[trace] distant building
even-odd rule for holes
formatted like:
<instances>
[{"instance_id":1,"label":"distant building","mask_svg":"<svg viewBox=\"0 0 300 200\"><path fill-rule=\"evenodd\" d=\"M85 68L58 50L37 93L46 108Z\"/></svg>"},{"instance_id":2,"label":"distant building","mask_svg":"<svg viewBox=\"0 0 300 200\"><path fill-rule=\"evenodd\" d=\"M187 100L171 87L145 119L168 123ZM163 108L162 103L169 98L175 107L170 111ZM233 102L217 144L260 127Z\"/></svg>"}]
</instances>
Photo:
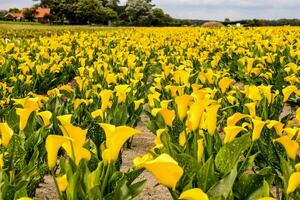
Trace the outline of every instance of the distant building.
<instances>
[{"instance_id":1,"label":"distant building","mask_svg":"<svg viewBox=\"0 0 300 200\"><path fill-rule=\"evenodd\" d=\"M35 21L40 22L44 22L46 21L46 17L50 15L51 13L51 12L50 8L44 8L38 7L36 10L34 17ZM24 7L20 12L12 12L8 13L5 15L5 19L8 21L24 21L24 15L23 13L25 9Z\"/></svg>"}]
</instances>

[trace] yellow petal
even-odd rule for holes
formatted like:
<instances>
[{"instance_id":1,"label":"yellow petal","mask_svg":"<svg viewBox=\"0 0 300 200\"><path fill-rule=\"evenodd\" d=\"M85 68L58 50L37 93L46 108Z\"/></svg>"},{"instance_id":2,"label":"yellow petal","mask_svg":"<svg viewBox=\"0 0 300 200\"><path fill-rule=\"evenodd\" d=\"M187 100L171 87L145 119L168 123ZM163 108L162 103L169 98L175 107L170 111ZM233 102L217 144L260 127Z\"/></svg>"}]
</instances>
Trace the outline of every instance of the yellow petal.
<instances>
[{"instance_id":1,"label":"yellow petal","mask_svg":"<svg viewBox=\"0 0 300 200\"><path fill-rule=\"evenodd\" d=\"M67 114L65 115L59 116L56 118L60 121L61 125L71 124L69 123L71 123L71 119L72 115L71 114Z\"/></svg>"},{"instance_id":2,"label":"yellow petal","mask_svg":"<svg viewBox=\"0 0 300 200\"><path fill-rule=\"evenodd\" d=\"M194 189L190 189L186 191L182 192L179 198L181 200L209 200L208 196L200 189L198 188L192 188Z\"/></svg>"},{"instance_id":3,"label":"yellow petal","mask_svg":"<svg viewBox=\"0 0 300 200\"><path fill-rule=\"evenodd\" d=\"M296 86L292 85L291 85L289 86L288 86L282 90L283 96L284 94L284 98L283 102L286 102L292 93L296 92L298 90Z\"/></svg>"},{"instance_id":4,"label":"yellow petal","mask_svg":"<svg viewBox=\"0 0 300 200\"><path fill-rule=\"evenodd\" d=\"M47 152L48 164L49 168L51 168L55 167L56 163L58 150L60 149L63 144L70 141L71 139L67 137L63 136L55 135L49 135L46 140L45 147Z\"/></svg>"},{"instance_id":5,"label":"yellow petal","mask_svg":"<svg viewBox=\"0 0 300 200\"><path fill-rule=\"evenodd\" d=\"M161 184L173 189L175 189L177 183L183 174L183 170L173 158L167 154L161 154L160 156L153 160L147 162L142 165L144 167L156 177L157 181Z\"/></svg>"},{"instance_id":6,"label":"yellow petal","mask_svg":"<svg viewBox=\"0 0 300 200\"><path fill-rule=\"evenodd\" d=\"M215 104L208 106L206 109L206 114L207 116L205 120L205 123L209 134L212 135L214 134L216 129L217 123L217 114L218 110L220 107L220 105L216 104Z\"/></svg>"},{"instance_id":7,"label":"yellow petal","mask_svg":"<svg viewBox=\"0 0 300 200\"><path fill-rule=\"evenodd\" d=\"M266 98L269 104L271 103L272 99L272 95L271 90L272 86L268 86L260 85L262 86L258 86L260 90L261 90L263 94Z\"/></svg>"},{"instance_id":8,"label":"yellow petal","mask_svg":"<svg viewBox=\"0 0 300 200\"><path fill-rule=\"evenodd\" d=\"M260 101L262 98L260 94L260 92L258 87L254 85L250 85L252 86L245 86L245 90L246 96L250 99L255 102L256 101Z\"/></svg>"},{"instance_id":9,"label":"yellow petal","mask_svg":"<svg viewBox=\"0 0 300 200\"><path fill-rule=\"evenodd\" d=\"M184 146L186 142L186 135L185 131L184 131L180 133L179 136L179 144L182 146Z\"/></svg>"},{"instance_id":10,"label":"yellow petal","mask_svg":"<svg viewBox=\"0 0 300 200\"><path fill-rule=\"evenodd\" d=\"M226 77L225 77L220 80L218 86L219 84L219 88L220 88L222 93L225 93L227 89L230 85L231 84L235 81L234 80L230 78Z\"/></svg>"},{"instance_id":11,"label":"yellow petal","mask_svg":"<svg viewBox=\"0 0 300 200\"><path fill-rule=\"evenodd\" d=\"M161 109L159 113L160 113L164 120L167 126L168 125L170 127L172 127L173 121L175 118L175 112L174 110L170 110L166 108L162 108L164 109Z\"/></svg>"},{"instance_id":12,"label":"yellow petal","mask_svg":"<svg viewBox=\"0 0 300 200\"><path fill-rule=\"evenodd\" d=\"M103 119L104 115L103 110L102 109L98 109L98 110L92 112L91 114L93 118L100 117Z\"/></svg>"},{"instance_id":13,"label":"yellow petal","mask_svg":"<svg viewBox=\"0 0 300 200\"><path fill-rule=\"evenodd\" d=\"M46 126L50 124L50 120L52 117L52 113L49 111L42 111L44 112L39 112L37 115L42 117L43 121L45 125Z\"/></svg>"},{"instance_id":14,"label":"yellow petal","mask_svg":"<svg viewBox=\"0 0 300 200\"><path fill-rule=\"evenodd\" d=\"M228 126L224 128L225 136L224 140L224 144L232 142L241 131L248 131L244 128L239 126Z\"/></svg>"},{"instance_id":15,"label":"yellow petal","mask_svg":"<svg viewBox=\"0 0 300 200\"><path fill-rule=\"evenodd\" d=\"M295 166L296 171L298 171L299 173L300 169L300 163L297 163Z\"/></svg>"},{"instance_id":16,"label":"yellow petal","mask_svg":"<svg viewBox=\"0 0 300 200\"><path fill-rule=\"evenodd\" d=\"M62 192L66 191L66 190L68 186L68 182L66 174L60 177L57 177L56 180L58 184L59 190Z\"/></svg>"},{"instance_id":17,"label":"yellow petal","mask_svg":"<svg viewBox=\"0 0 300 200\"><path fill-rule=\"evenodd\" d=\"M204 100L198 100L192 104L188 113L187 123L187 127L191 130L193 131L197 129L199 129L198 128L200 124L201 118L205 109L207 102Z\"/></svg>"},{"instance_id":18,"label":"yellow petal","mask_svg":"<svg viewBox=\"0 0 300 200\"><path fill-rule=\"evenodd\" d=\"M289 193L293 193L297 188L298 186L299 188L300 182L300 172L294 172L290 177L289 179L287 191L288 195Z\"/></svg>"},{"instance_id":19,"label":"yellow petal","mask_svg":"<svg viewBox=\"0 0 300 200\"><path fill-rule=\"evenodd\" d=\"M110 107L110 99L113 93L113 91L111 90L103 90L100 92L101 102L101 109L104 111L108 108Z\"/></svg>"},{"instance_id":20,"label":"yellow petal","mask_svg":"<svg viewBox=\"0 0 300 200\"><path fill-rule=\"evenodd\" d=\"M135 111L139 109L137 108L141 107L139 106L144 103L144 99L142 99L134 101L134 109Z\"/></svg>"},{"instance_id":21,"label":"yellow petal","mask_svg":"<svg viewBox=\"0 0 300 200\"><path fill-rule=\"evenodd\" d=\"M33 111L32 109L28 109L16 108L16 114L19 115L20 119L20 124L19 126L21 131L24 130L27 124L28 120L30 116Z\"/></svg>"},{"instance_id":22,"label":"yellow petal","mask_svg":"<svg viewBox=\"0 0 300 200\"><path fill-rule=\"evenodd\" d=\"M232 115L233 116L228 117L227 122L227 126L235 126L237 122L244 118L248 117L249 115L244 114L240 113L236 113Z\"/></svg>"},{"instance_id":23,"label":"yellow petal","mask_svg":"<svg viewBox=\"0 0 300 200\"><path fill-rule=\"evenodd\" d=\"M299 144L295 141L291 140L288 136L283 136L279 138L274 140L276 142L278 142L282 144L285 149L287 153L288 157L294 160L296 158L297 152L299 148Z\"/></svg>"},{"instance_id":24,"label":"yellow petal","mask_svg":"<svg viewBox=\"0 0 300 200\"><path fill-rule=\"evenodd\" d=\"M78 147L82 147L84 144L86 140L87 129L85 130L81 129L80 127L76 127L76 126L69 124L71 125L68 125L60 126L61 131L62 131L64 136L71 138L72 138L72 143L74 143L74 148Z\"/></svg>"},{"instance_id":25,"label":"yellow petal","mask_svg":"<svg viewBox=\"0 0 300 200\"><path fill-rule=\"evenodd\" d=\"M201 161L203 156L204 149L204 145L203 144L204 140L203 139L199 139L197 142L198 149L197 150L197 157L198 161Z\"/></svg>"},{"instance_id":26,"label":"yellow petal","mask_svg":"<svg viewBox=\"0 0 300 200\"><path fill-rule=\"evenodd\" d=\"M188 95L184 95L182 96L177 96L175 99L175 101L177 108L178 115L180 120L183 121L183 120L187 114L188 108L192 102L193 98L192 96Z\"/></svg>"},{"instance_id":27,"label":"yellow petal","mask_svg":"<svg viewBox=\"0 0 300 200\"><path fill-rule=\"evenodd\" d=\"M3 156L3 154L0 154L0 169L2 169L4 165Z\"/></svg>"},{"instance_id":28,"label":"yellow petal","mask_svg":"<svg viewBox=\"0 0 300 200\"><path fill-rule=\"evenodd\" d=\"M0 134L2 135L1 140L1 144L6 148L8 147L9 143L10 140L13 134L13 130L9 127L7 123L0 123Z\"/></svg>"},{"instance_id":29,"label":"yellow petal","mask_svg":"<svg viewBox=\"0 0 300 200\"><path fill-rule=\"evenodd\" d=\"M136 168L141 168L143 164L149 161L153 160L153 156L152 155L147 153L148 154L146 154L142 157L136 157L133 161L133 166Z\"/></svg>"},{"instance_id":30,"label":"yellow petal","mask_svg":"<svg viewBox=\"0 0 300 200\"><path fill-rule=\"evenodd\" d=\"M154 141L155 144L158 145L162 144L160 138L163 132L164 134L164 132L168 130L166 129L158 129L156 132L156 137Z\"/></svg>"},{"instance_id":31,"label":"yellow petal","mask_svg":"<svg viewBox=\"0 0 300 200\"><path fill-rule=\"evenodd\" d=\"M255 117L256 115L256 103L254 102L250 103L245 104L245 105L248 109L249 113L251 117Z\"/></svg>"},{"instance_id":32,"label":"yellow petal","mask_svg":"<svg viewBox=\"0 0 300 200\"><path fill-rule=\"evenodd\" d=\"M296 112L296 118L298 122L299 126L300 124L300 108L298 108Z\"/></svg>"},{"instance_id":33,"label":"yellow petal","mask_svg":"<svg viewBox=\"0 0 300 200\"><path fill-rule=\"evenodd\" d=\"M277 135L282 136L282 135L284 124L281 123L281 122L274 120L272 120L268 122L267 127L270 129L274 127Z\"/></svg>"},{"instance_id":34,"label":"yellow petal","mask_svg":"<svg viewBox=\"0 0 300 200\"><path fill-rule=\"evenodd\" d=\"M275 198L269 197L263 197L261 198L257 199L259 200L277 200Z\"/></svg>"},{"instance_id":35,"label":"yellow petal","mask_svg":"<svg viewBox=\"0 0 300 200\"><path fill-rule=\"evenodd\" d=\"M255 141L260 138L262 130L264 127L266 123L267 122L262 121L259 119L252 119L253 125L252 140L253 141Z\"/></svg>"}]
</instances>

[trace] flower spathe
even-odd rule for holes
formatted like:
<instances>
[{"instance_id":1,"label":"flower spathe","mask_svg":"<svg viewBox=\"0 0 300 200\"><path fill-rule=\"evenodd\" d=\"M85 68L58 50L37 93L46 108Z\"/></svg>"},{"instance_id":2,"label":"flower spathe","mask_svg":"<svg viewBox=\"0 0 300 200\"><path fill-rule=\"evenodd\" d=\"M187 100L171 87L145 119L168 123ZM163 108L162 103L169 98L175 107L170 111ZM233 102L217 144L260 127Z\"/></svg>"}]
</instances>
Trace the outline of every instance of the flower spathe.
<instances>
[{"instance_id":1,"label":"flower spathe","mask_svg":"<svg viewBox=\"0 0 300 200\"><path fill-rule=\"evenodd\" d=\"M292 193L299 187L300 183L300 172L296 172L292 173L289 179L287 191L288 195L290 193Z\"/></svg>"},{"instance_id":2,"label":"flower spathe","mask_svg":"<svg viewBox=\"0 0 300 200\"><path fill-rule=\"evenodd\" d=\"M102 153L102 159L108 162L115 161L118 159L119 153L122 147L127 140L131 137L137 134L141 134L139 133L141 132L133 128L126 126L122 126L116 127L112 125L103 123L100 123L100 126L104 129L106 137L106 148Z\"/></svg>"},{"instance_id":3,"label":"flower spathe","mask_svg":"<svg viewBox=\"0 0 300 200\"><path fill-rule=\"evenodd\" d=\"M190 189L183 192L181 194L179 197L179 200L209 200L208 195L203 192L200 188L192 188L194 189Z\"/></svg>"},{"instance_id":4,"label":"flower spathe","mask_svg":"<svg viewBox=\"0 0 300 200\"><path fill-rule=\"evenodd\" d=\"M224 128L225 136L224 140L224 144L232 142L241 131L246 131L248 130L244 128L239 126L228 126Z\"/></svg>"},{"instance_id":5,"label":"flower spathe","mask_svg":"<svg viewBox=\"0 0 300 200\"><path fill-rule=\"evenodd\" d=\"M13 130L9 127L7 123L0 123L0 130L1 140L1 144L6 148L8 147L10 140L13 135Z\"/></svg>"},{"instance_id":6,"label":"flower spathe","mask_svg":"<svg viewBox=\"0 0 300 200\"><path fill-rule=\"evenodd\" d=\"M266 123L266 122L261 120L257 118L258 119L252 119L253 125L252 140L253 141L255 141L260 138L261 134L262 131Z\"/></svg>"},{"instance_id":7,"label":"flower spathe","mask_svg":"<svg viewBox=\"0 0 300 200\"><path fill-rule=\"evenodd\" d=\"M298 142L295 141L290 139L288 136L283 136L279 138L274 140L274 142L278 142L278 143L282 144L285 149L287 153L288 157L294 160L295 160L299 146Z\"/></svg>"}]
</instances>

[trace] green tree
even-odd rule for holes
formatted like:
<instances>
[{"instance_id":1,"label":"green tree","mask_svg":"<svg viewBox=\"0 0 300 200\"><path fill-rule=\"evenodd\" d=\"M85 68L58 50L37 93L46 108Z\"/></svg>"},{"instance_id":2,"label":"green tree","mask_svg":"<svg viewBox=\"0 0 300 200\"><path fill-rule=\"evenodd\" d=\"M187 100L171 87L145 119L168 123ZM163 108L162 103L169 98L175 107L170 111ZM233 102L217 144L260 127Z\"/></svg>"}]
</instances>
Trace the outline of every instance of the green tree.
<instances>
[{"instance_id":1,"label":"green tree","mask_svg":"<svg viewBox=\"0 0 300 200\"><path fill-rule=\"evenodd\" d=\"M5 15L9 12L6 10L0 10L0 20L4 20L5 19Z\"/></svg>"},{"instance_id":2,"label":"green tree","mask_svg":"<svg viewBox=\"0 0 300 200\"><path fill-rule=\"evenodd\" d=\"M21 11L17 8L10 8L8 12L17 13Z\"/></svg>"},{"instance_id":3,"label":"green tree","mask_svg":"<svg viewBox=\"0 0 300 200\"><path fill-rule=\"evenodd\" d=\"M153 5L150 4L151 1L149 0L128 0L127 5L125 11L131 24L136 25L149 25L153 16L152 9Z\"/></svg>"},{"instance_id":4,"label":"green tree","mask_svg":"<svg viewBox=\"0 0 300 200\"><path fill-rule=\"evenodd\" d=\"M37 8L33 7L31 8L26 8L23 12L24 19L29 21L33 21L35 19L36 9Z\"/></svg>"}]
</instances>

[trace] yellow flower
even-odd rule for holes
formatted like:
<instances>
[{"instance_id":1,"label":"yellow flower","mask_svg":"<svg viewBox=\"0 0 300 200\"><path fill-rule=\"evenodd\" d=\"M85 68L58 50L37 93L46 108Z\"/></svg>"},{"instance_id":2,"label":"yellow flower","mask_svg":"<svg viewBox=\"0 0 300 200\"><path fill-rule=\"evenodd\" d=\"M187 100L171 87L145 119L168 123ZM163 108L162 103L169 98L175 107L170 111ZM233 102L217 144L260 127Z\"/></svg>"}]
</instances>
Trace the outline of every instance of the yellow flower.
<instances>
[{"instance_id":1,"label":"yellow flower","mask_svg":"<svg viewBox=\"0 0 300 200\"><path fill-rule=\"evenodd\" d=\"M160 138L161 138L162 132L163 134L166 130L167 132L167 129L158 129L156 132L156 137L154 141L155 145L157 146L162 145Z\"/></svg>"},{"instance_id":2,"label":"yellow flower","mask_svg":"<svg viewBox=\"0 0 300 200\"><path fill-rule=\"evenodd\" d=\"M288 195L290 193L293 193L297 188L298 186L299 188L300 182L300 172L296 172L292 173L289 179L287 191Z\"/></svg>"},{"instance_id":3,"label":"yellow flower","mask_svg":"<svg viewBox=\"0 0 300 200\"><path fill-rule=\"evenodd\" d=\"M298 122L299 126L300 124L300 108L298 108L296 112L296 118Z\"/></svg>"},{"instance_id":4,"label":"yellow flower","mask_svg":"<svg viewBox=\"0 0 300 200\"><path fill-rule=\"evenodd\" d=\"M254 102L250 103L245 104L245 105L248 109L249 113L251 117L255 117L256 115L256 103Z\"/></svg>"},{"instance_id":5,"label":"yellow flower","mask_svg":"<svg viewBox=\"0 0 300 200\"><path fill-rule=\"evenodd\" d=\"M269 197L263 197L261 198L257 199L259 200L277 200L275 198Z\"/></svg>"},{"instance_id":6,"label":"yellow flower","mask_svg":"<svg viewBox=\"0 0 300 200\"><path fill-rule=\"evenodd\" d=\"M283 96L284 94L284 98L283 102L286 102L292 93L296 92L298 90L296 86L292 85L291 85L289 86L288 86L282 90Z\"/></svg>"},{"instance_id":7,"label":"yellow flower","mask_svg":"<svg viewBox=\"0 0 300 200\"><path fill-rule=\"evenodd\" d=\"M106 148L102 153L102 159L108 162L114 161L118 159L119 153L122 147L127 140L134 135L139 134L141 132L137 130L130 127L124 126L115 127L115 126L108 124L101 123L100 126L104 129L106 136Z\"/></svg>"},{"instance_id":8,"label":"yellow flower","mask_svg":"<svg viewBox=\"0 0 300 200\"><path fill-rule=\"evenodd\" d=\"M239 126L228 126L224 128L225 136L224 140L224 144L232 142L241 131L248 131L244 128Z\"/></svg>"},{"instance_id":9,"label":"yellow flower","mask_svg":"<svg viewBox=\"0 0 300 200\"><path fill-rule=\"evenodd\" d=\"M183 174L183 170L178 164L170 155L166 154L161 154L160 156L153 160L144 163L141 165L154 175L159 183L169 188L175 189L177 183Z\"/></svg>"},{"instance_id":10,"label":"yellow flower","mask_svg":"<svg viewBox=\"0 0 300 200\"><path fill-rule=\"evenodd\" d=\"M44 112L40 112L36 114L41 117L45 125L46 126L50 124L50 120L52 117L52 113L49 111L42 111Z\"/></svg>"},{"instance_id":11,"label":"yellow flower","mask_svg":"<svg viewBox=\"0 0 300 200\"><path fill-rule=\"evenodd\" d=\"M136 168L141 168L143 164L149 161L153 160L153 156L150 154L146 154L142 157L136 157L133 161L133 166Z\"/></svg>"},{"instance_id":12,"label":"yellow flower","mask_svg":"<svg viewBox=\"0 0 300 200\"><path fill-rule=\"evenodd\" d=\"M168 125L170 127L172 127L173 121L175 118L175 112L174 110L170 110L166 108L164 108L159 111L160 114L163 118L167 126Z\"/></svg>"},{"instance_id":13,"label":"yellow flower","mask_svg":"<svg viewBox=\"0 0 300 200\"><path fill-rule=\"evenodd\" d=\"M195 188L187 190L182 193L181 194L179 198L179 200L209 200L208 196L200 189L198 188Z\"/></svg>"},{"instance_id":14,"label":"yellow flower","mask_svg":"<svg viewBox=\"0 0 300 200\"><path fill-rule=\"evenodd\" d=\"M262 91L262 93L266 98L267 99L269 104L272 102L272 95L271 90L272 86L271 85L267 86L262 85L257 87Z\"/></svg>"},{"instance_id":15,"label":"yellow flower","mask_svg":"<svg viewBox=\"0 0 300 200\"><path fill-rule=\"evenodd\" d=\"M192 102L193 98L192 96L188 95L181 95L183 96L178 96L175 98L175 102L177 107L178 117L182 122L185 117L187 113L189 107Z\"/></svg>"},{"instance_id":16,"label":"yellow flower","mask_svg":"<svg viewBox=\"0 0 300 200\"><path fill-rule=\"evenodd\" d=\"M144 103L144 99L142 99L134 101L134 109L135 111L139 109L137 108L141 107L139 106Z\"/></svg>"},{"instance_id":17,"label":"yellow flower","mask_svg":"<svg viewBox=\"0 0 300 200\"><path fill-rule=\"evenodd\" d=\"M126 93L130 91L129 85L117 85L115 88L116 94L118 98L118 103L124 103L126 100Z\"/></svg>"},{"instance_id":18,"label":"yellow flower","mask_svg":"<svg viewBox=\"0 0 300 200\"><path fill-rule=\"evenodd\" d=\"M61 124L62 125L70 124L71 123L71 119L72 115L70 114L65 114L67 115L62 115L57 117L58 121L59 120Z\"/></svg>"},{"instance_id":19,"label":"yellow flower","mask_svg":"<svg viewBox=\"0 0 300 200\"><path fill-rule=\"evenodd\" d=\"M198 161L201 161L203 156L204 148L204 143L203 145L204 140L203 139L199 139L197 142L197 147L198 145L197 152L197 157Z\"/></svg>"},{"instance_id":20,"label":"yellow flower","mask_svg":"<svg viewBox=\"0 0 300 200\"><path fill-rule=\"evenodd\" d=\"M282 135L284 124L281 123L281 122L274 120L272 120L268 122L267 127L268 128L270 129L274 127L277 135L282 136Z\"/></svg>"},{"instance_id":21,"label":"yellow flower","mask_svg":"<svg viewBox=\"0 0 300 200\"><path fill-rule=\"evenodd\" d=\"M260 138L262 130L264 127L266 123L266 122L263 121L259 119L252 119L253 125L252 140L253 141L255 141Z\"/></svg>"},{"instance_id":22,"label":"yellow flower","mask_svg":"<svg viewBox=\"0 0 300 200\"><path fill-rule=\"evenodd\" d=\"M49 168L54 168L56 164L58 150L62 147L63 144L70 141L72 139L64 136L54 135L49 135L46 140L45 147L47 152L48 164Z\"/></svg>"},{"instance_id":23,"label":"yellow flower","mask_svg":"<svg viewBox=\"0 0 300 200\"><path fill-rule=\"evenodd\" d=\"M284 128L284 132L288 135L289 138L293 138L297 133L298 132L298 128L296 127L286 127L288 128Z\"/></svg>"},{"instance_id":24,"label":"yellow flower","mask_svg":"<svg viewBox=\"0 0 300 200\"><path fill-rule=\"evenodd\" d=\"M101 102L101 109L104 111L111 106L110 103L110 99L113 93L113 91L109 90L103 90L100 92Z\"/></svg>"},{"instance_id":25,"label":"yellow flower","mask_svg":"<svg viewBox=\"0 0 300 200\"><path fill-rule=\"evenodd\" d=\"M0 133L2 137L1 138L1 144L6 148L8 147L9 143L10 140L13 135L13 130L9 127L7 123L0 123Z\"/></svg>"},{"instance_id":26,"label":"yellow flower","mask_svg":"<svg viewBox=\"0 0 300 200\"><path fill-rule=\"evenodd\" d=\"M59 190L62 192L66 191L66 190L68 186L67 174L66 176L66 174L62 176L56 178L56 180L58 184Z\"/></svg>"},{"instance_id":27,"label":"yellow flower","mask_svg":"<svg viewBox=\"0 0 300 200\"><path fill-rule=\"evenodd\" d=\"M296 171L298 171L299 173L300 169L300 163L297 163L295 166Z\"/></svg>"},{"instance_id":28,"label":"yellow flower","mask_svg":"<svg viewBox=\"0 0 300 200\"><path fill-rule=\"evenodd\" d=\"M257 86L253 85L249 86L245 86L245 93L248 98L255 102L256 101L260 101L262 98L260 94L260 92Z\"/></svg>"},{"instance_id":29,"label":"yellow flower","mask_svg":"<svg viewBox=\"0 0 300 200\"><path fill-rule=\"evenodd\" d=\"M187 127L190 128L188 129L193 131L197 129L199 129L198 128L200 124L201 118L205 109L206 105L207 105L207 101L205 100L198 100L192 104L188 113L187 122Z\"/></svg>"},{"instance_id":30,"label":"yellow flower","mask_svg":"<svg viewBox=\"0 0 300 200\"><path fill-rule=\"evenodd\" d=\"M20 197L22 198L18 198L18 200L32 200L32 198L28 197Z\"/></svg>"},{"instance_id":31,"label":"yellow flower","mask_svg":"<svg viewBox=\"0 0 300 200\"><path fill-rule=\"evenodd\" d=\"M218 110L220 107L220 105L218 104L214 104L209 106L206 108L206 116L205 123L209 134L212 135L214 134L216 129L217 123L217 114Z\"/></svg>"},{"instance_id":32,"label":"yellow flower","mask_svg":"<svg viewBox=\"0 0 300 200\"><path fill-rule=\"evenodd\" d=\"M2 169L4 165L3 156L3 154L0 154L0 169Z\"/></svg>"},{"instance_id":33,"label":"yellow flower","mask_svg":"<svg viewBox=\"0 0 300 200\"><path fill-rule=\"evenodd\" d=\"M299 144L295 141L291 140L288 136L283 136L279 138L274 140L274 142L278 142L282 144L285 149L287 153L288 157L294 160L295 160L297 153L297 152L299 148Z\"/></svg>"},{"instance_id":34,"label":"yellow flower","mask_svg":"<svg viewBox=\"0 0 300 200\"><path fill-rule=\"evenodd\" d=\"M183 70L178 70L176 71L175 71L173 75L173 79L177 84L182 85L188 86L189 84L189 73L187 71Z\"/></svg>"},{"instance_id":35,"label":"yellow flower","mask_svg":"<svg viewBox=\"0 0 300 200\"><path fill-rule=\"evenodd\" d=\"M102 109L98 109L98 110L93 111L91 114L93 118L95 118L99 116L103 119L104 118L104 114Z\"/></svg>"},{"instance_id":36,"label":"yellow flower","mask_svg":"<svg viewBox=\"0 0 300 200\"><path fill-rule=\"evenodd\" d=\"M154 107L155 105L154 100L160 101L160 96L161 94L157 92L153 93L155 94L150 94L148 95L149 105L150 107Z\"/></svg>"},{"instance_id":37,"label":"yellow flower","mask_svg":"<svg viewBox=\"0 0 300 200\"><path fill-rule=\"evenodd\" d=\"M182 146L184 146L186 142L186 135L185 131L184 131L180 133L179 136L179 144Z\"/></svg>"},{"instance_id":38,"label":"yellow flower","mask_svg":"<svg viewBox=\"0 0 300 200\"><path fill-rule=\"evenodd\" d=\"M218 86L219 84L219 88L220 88L222 93L225 93L227 89L234 81L234 80L228 77L225 77L220 80Z\"/></svg>"},{"instance_id":39,"label":"yellow flower","mask_svg":"<svg viewBox=\"0 0 300 200\"><path fill-rule=\"evenodd\" d=\"M227 122L227 126L235 126L237 122L244 118L249 117L249 115L244 114L240 113L236 113L232 115L233 116L228 117Z\"/></svg>"}]
</instances>

